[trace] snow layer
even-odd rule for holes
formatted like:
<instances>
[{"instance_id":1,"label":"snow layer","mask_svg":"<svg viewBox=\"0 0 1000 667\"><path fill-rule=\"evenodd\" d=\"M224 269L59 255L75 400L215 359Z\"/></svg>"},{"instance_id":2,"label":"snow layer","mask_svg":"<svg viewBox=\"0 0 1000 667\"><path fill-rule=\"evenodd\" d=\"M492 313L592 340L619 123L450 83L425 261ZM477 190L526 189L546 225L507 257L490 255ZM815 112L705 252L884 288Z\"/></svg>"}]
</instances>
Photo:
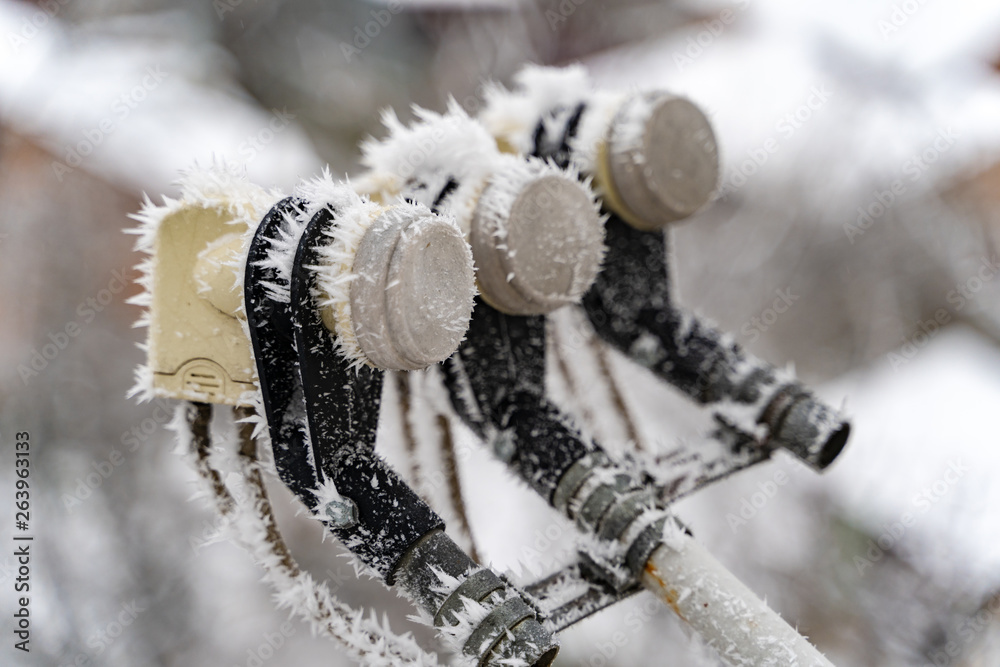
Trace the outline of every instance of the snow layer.
<instances>
[{"instance_id":1,"label":"snow layer","mask_svg":"<svg viewBox=\"0 0 1000 667\"><path fill-rule=\"evenodd\" d=\"M382 210L380 206L360 196L348 184L335 182L327 169L320 178L305 182L296 188L295 194L308 202L299 222L304 225L324 206L328 206L336 213L335 225L322 232L329 241L318 247L321 264L306 267L315 272L320 291L318 295L320 307L333 313L334 332L337 349L353 368L371 364L360 347L354 328L351 315L350 286L359 277L354 271L354 260L365 233Z\"/></svg>"},{"instance_id":2,"label":"snow layer","mask_svg":"<svg viewBox=\"0 0 1000 667\"><path fill-rule=\"evenodd\" d=\"M260 109L233 80L231 55L201 36L185 10L163 11L153 19L139 15L120 15L113 31L98 23L74 25L64 20L64 11L49 16L49 11L27 2L0 2L0 62L10 65L0 68L0 115L11 128L34 139L53 153L52 171L81 169L136 191L169 192L178 172L196 160L205 163L218 158L244 161L253 180L268 186L291 187L298 174L313 173L323 165L292 112ZM149 19L174 39L149 38ZM35 30L24 39L25 25ZM46 19L40 29L32 22Z\"/></svg>"},{"instance_id":3,"label":"snow layer","mask_svg":"<svg viewBox=\"0 0 1000 667\"><path fill-rule=\"evenodd\" d=\"M592 81L583 66L577 64L559 68L527 65L514 76L514 88L509 90L497 83L490 82L483 87L484 109L478 118L501 145L521 154L530 154L533 149L533 136L539 122L547 123L558 122L549 114L558 109L571 109L584 102L588 105L581 118L575 135L570 142L571 164L582 173L592 176L596 174L600 146L606 139L613 118L625 98L622 93L595 89ZM553 133L562 128L551 127Z\"/></svg>"},{"instance_id":4,"label":"snow layer","mask_svg":"<svg viewBox=\"0 0 1000 667\"><path fill-rule=\"evenodd\" d=\"M489 176L495 172L502 161L493 139L482 126L473 121L454 100L450 100L447 112L443 115L415 106L417 121L405 126L391 110L383 113L383 121L389 134L383 140L367 139L361 146L363 154L362 162L370 171L364 182L375 183L382 201L389 201L404 193L409 198L434 209L441 203L436 201L452 180L456 188L447 197L447 212L455 217L464 234L468 235L476 202Z\"/></svg>"}]
</instances>

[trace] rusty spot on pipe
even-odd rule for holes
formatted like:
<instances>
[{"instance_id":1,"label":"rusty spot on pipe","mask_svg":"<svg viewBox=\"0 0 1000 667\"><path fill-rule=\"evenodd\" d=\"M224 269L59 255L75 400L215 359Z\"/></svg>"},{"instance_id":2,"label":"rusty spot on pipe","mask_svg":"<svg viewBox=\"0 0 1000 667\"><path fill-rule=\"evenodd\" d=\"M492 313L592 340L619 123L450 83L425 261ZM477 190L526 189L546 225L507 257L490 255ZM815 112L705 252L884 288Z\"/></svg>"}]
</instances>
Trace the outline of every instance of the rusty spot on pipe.
<instances>
[{"instance_id":1,"label":"rusty spot on pipe","mask_svg":"<svg viewBox=\"0 0 1000 667\"><path fill-rule=\"evenodd\" d=\"M668 587L665 581L660 577L659 573L651 562L646 562L645 571L656 580L663 594L663 598L667 605L685 622L689 622L678 606L679 594L676 589Z\"/></svg>"}]
</instances>

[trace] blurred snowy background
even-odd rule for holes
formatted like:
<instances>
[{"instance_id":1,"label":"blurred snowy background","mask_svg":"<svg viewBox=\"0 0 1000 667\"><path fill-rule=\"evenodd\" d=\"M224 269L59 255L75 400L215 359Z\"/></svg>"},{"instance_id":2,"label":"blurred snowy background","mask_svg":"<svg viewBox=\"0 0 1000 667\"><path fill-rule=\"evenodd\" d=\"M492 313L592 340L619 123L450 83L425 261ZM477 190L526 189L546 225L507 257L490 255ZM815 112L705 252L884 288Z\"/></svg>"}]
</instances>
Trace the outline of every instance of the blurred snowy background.
<instances>
[{"instance_id":1,"label":"blurred snowy background","mask_svg":"<svg viewBox=\"0 0 1000 667\"><path fill-rule=\"evenodd\" d=\"M716 555L840 665L994 667L1000 663L1000 130L1000 5L992 1L848 0L820 4L777 0L698 1L592 0L321 2L113 0L0 1L0 490L13 495L13 432L32 433L35 488L32 653L12 650L13 556L0 554L2 665L235 666L349 664L340 649L277 612L249 557L221 538L220 524L203 501L190 502L196 477L172 451L168 403L137 405L124 398L138 362L136 308L125 304L136 258L123 231L143 195L174 194L178 170L221 156L245 162L252 181L285 189L329 164L336 175L356 169L356 141L378 131L378 109L418 104L441 110L449 93L474 112L483 77L507 81L522 63L584 63L601 86L615 88L660 86L689 96L710 112L723 153L722 197L697 216L673 229L674 271L681 302L716 321L756 354L776 364L789 363L832 404L845 401L855 432L842 458L821 477L785 455L687 499L677 510ZM461 474L479 553L527 580L553 568L565 557L570 530L460 430ZM565 632L560 665L716 664L647 593ZM357 581L349 564L275 484L281 527L300 561L350 603L387 612L396 631L414 630L422 643L435 649L431 633L406 621L408 606L372 580ZM621 357L610 359L646 448L661 449L703 427L704 415ZM558 317L578 392L555 377L556 397L592 423L602 441L620 447L630 435L599 384L587 380L596 363L565 312ZM381 447L398 462L402 433L394 383L388 382ZM436 503L433 468L415 483ZM0 537L8 545L13 516L4 511Z\"/></svg>"}]
</instances>

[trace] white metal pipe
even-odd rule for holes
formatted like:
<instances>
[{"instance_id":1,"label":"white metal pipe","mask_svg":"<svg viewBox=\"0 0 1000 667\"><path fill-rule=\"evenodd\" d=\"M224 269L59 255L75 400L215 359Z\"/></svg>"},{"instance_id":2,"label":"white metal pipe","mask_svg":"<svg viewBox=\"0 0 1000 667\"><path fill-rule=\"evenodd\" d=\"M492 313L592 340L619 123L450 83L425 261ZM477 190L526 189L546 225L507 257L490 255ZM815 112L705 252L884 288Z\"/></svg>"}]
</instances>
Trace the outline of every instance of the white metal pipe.
<instances>
[{"instance_id":1,"label":"white metal pipe","mask_svg":"<svg viewBox=\"0 0 1000 667\"><path fill-rule=\"evenodd\" d=\"M659 597L729 664L735 667L833 667L832 663L711 555L708 551L688 535L671 535L670 544L661 544L649 558L642 574L642 584Z\"/></svg>"}]
</instances>

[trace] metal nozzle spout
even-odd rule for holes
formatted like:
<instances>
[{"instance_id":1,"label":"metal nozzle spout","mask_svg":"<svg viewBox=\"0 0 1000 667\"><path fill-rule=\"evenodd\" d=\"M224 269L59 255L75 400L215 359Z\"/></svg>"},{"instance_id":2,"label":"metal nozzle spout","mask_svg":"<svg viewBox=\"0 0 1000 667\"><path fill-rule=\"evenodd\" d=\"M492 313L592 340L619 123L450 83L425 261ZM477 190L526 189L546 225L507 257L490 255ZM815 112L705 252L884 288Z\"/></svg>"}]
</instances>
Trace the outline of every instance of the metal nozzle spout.
<instances>
[{"instance_id":1,"label":"metal nozzle spout","mask_svg":"<svg viewBox=\"0 0 1000 667\"><path fill-rule=\"evenodd\" d=\"M850 424L837 412L818 400L811 394L795 387L789 387L779 392L764 411L759 421L769 426L772 444L786 449L818 471L822 471L836 459L845 447L850 434Z\"/></svg>"}]
</instances>

